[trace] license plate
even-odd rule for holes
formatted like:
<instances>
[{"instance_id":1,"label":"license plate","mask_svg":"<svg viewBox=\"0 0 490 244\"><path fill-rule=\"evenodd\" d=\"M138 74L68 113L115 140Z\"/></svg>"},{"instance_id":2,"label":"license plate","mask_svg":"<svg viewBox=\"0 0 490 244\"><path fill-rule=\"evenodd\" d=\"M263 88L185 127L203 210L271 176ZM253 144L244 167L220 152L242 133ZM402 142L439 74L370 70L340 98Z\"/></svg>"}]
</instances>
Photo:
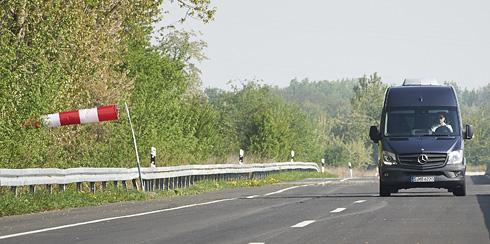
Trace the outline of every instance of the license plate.
<instances>
[{"instance_id":1,"label":"license plate","mask_svg":"<svg viewBox=\"0 0 490 244\"><path fill-rule=\"evenodd\" d=\"M412 176L411 178L411 182L433 182L435 181L435 177L433 176Z\"/></svg>"}]
</instances>

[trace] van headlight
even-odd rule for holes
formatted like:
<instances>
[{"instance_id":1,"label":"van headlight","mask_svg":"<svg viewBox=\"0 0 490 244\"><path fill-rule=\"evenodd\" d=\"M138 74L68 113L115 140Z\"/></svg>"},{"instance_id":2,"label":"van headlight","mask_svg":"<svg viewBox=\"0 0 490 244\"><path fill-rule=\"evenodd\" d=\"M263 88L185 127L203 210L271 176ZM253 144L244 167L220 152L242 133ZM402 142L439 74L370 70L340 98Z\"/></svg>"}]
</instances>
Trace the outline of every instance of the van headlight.
<instances>
[{"instance_id":1,"label":"van headlight","mask_svg":"<svg viewBox=\"0 0 490 244\"><path fill-rule=\"evenodd\" d=\"M448 165L461 164L463 163L463 150L458 150L456 151L450 152L448 155L448 159L447 163Z\"/></svg>"},{"instance_id":2,"label":"van headlight","mask_svg":"<svg viewBox=\"0 0 490 244\"><path fill-rule=\"evenodd\" d=\"M397 164L396 155L393 153L387 151L383 151L382 154L383 163L386 165L393 165Z\"/></svg>"}]
</instances>

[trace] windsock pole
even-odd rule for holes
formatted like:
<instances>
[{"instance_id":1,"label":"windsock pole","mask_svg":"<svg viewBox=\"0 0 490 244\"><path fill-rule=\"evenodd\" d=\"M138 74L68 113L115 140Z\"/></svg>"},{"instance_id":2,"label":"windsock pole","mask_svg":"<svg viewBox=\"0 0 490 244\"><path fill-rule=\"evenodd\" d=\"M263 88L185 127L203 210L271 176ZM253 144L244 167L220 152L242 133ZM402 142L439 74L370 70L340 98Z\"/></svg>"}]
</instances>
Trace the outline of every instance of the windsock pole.
<instances>
[{"instance_id":1,"label":"windsock pole","mask_svg":"<svg viewBox=\"0 0 490 244\"><path fill-rule=\"evenodd\" d=\"M140 189L144 189L141 173L141 167L139 155L136 140L135 133L132 125L131 118L129 110L127 103L125 103L125 109L128 116L128 118L132 134L134 145L136 155L138 172L139 179L140 185Z\"/></svg>"}]
</instances>

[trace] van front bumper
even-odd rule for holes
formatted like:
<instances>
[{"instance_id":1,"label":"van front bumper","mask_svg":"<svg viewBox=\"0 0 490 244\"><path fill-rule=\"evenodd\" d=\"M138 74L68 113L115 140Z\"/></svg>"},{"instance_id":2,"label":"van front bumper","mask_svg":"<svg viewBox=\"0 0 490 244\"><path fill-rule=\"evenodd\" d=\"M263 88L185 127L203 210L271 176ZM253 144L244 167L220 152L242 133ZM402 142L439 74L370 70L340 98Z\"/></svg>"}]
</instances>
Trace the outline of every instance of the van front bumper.
<instances>
[{"instance_id":1,"label":"van front bumper","mask_svg":"<svg viewBox=\"0 0 490 244\"><path fill-rule=\"evenodd\" d=\"M399 189L418 188L440 188L451 189L464 185L465 179L465 173L466 167L463 165L447 165L441 168L420 170L402 168L395 166L385 166L380 169L380 183L386 186ZM413 177L419 177L422 176L434 176L434 182L413 182Z\"/></svg>"}]
</instances>

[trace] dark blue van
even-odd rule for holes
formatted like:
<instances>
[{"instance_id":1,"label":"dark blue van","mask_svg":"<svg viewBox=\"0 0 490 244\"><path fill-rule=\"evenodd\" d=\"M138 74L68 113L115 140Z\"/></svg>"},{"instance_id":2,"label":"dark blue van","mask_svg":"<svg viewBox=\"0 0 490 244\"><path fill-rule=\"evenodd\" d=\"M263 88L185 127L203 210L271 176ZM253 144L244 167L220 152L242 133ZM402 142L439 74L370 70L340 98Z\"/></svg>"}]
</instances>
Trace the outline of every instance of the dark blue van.
<instances>
[{"instance_id":1,"label":"dark blue van","mask_svg":"<svg viewBox=\"0 0 490 244\"><path fill-rule=\"evenodd\" d=\"M392 193L397 193L399 189L404 189L421 187L428 188L444 188L458 196L466 196L465 178L466 162L464 155L464 139L471 139L473 135L472 125L466 125L463 130L460 109L455 90L452 86L438 85L432 82L427 82L416 80L406 80L402 86L388 88L385 95L385 99L379 128L375 126L370 127L370 137L379 147L378 159L380 183L379 188L380 196L388 196Z\"/></svg>"}]
</instances>

